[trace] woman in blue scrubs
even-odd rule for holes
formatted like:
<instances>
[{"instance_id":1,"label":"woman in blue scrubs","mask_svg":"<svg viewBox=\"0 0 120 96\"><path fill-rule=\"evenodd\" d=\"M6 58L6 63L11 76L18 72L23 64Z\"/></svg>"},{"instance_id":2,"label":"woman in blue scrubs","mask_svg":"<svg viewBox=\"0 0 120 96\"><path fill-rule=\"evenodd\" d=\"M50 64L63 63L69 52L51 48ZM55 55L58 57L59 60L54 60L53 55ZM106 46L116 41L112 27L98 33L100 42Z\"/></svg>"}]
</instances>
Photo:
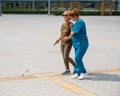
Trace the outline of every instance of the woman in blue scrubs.
<instances>
[{"instance_id":1,"label":"woman in blue scrubs","mask_svg":"<svg viewBox=\"0 0 120 96\"><path fill-rule=\"evenodd\" d=\"M64 38L65 41L72 39L73 46L75 50L75 60L76 64L74 70L75 74L70 78L74 79L77 78L81 80L82 79L84 79L87 74L87 73L82 60L84 55L85 55L85 54L87 50L89 45L86 31L86 27L85 23L79 16L79 12L76 8L72 10L71 10L69 14L70 14L71 20L72 20L74 24L71 34L69 36L65 37Z\"/></svg>"}]
</instances>

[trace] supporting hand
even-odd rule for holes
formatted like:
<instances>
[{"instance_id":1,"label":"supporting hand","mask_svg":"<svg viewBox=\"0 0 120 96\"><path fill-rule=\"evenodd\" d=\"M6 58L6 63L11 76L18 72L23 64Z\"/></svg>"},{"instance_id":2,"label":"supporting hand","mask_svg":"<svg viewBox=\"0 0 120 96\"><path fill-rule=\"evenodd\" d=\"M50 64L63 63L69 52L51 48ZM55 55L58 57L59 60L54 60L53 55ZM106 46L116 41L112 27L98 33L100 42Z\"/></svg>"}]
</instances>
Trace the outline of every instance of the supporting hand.
<instances>
[{"instance_id":1,"label":"supporting hand","mask_svg":"<svg viewBox=\"0 0 120 96\"><path fill-rule=\"evenodd\" d=\"M67 41L71 39L69 36L67 36L62 39L65 41Z\"/></svg>"}]
</instances>

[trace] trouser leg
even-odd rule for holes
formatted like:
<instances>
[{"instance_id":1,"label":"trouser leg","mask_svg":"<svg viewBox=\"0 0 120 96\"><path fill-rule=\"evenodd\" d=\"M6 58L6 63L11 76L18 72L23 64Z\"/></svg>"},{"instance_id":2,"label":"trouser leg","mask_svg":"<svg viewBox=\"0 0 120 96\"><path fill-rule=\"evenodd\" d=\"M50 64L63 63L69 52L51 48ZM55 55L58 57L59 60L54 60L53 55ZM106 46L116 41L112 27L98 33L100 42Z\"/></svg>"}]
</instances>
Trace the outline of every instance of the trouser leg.
<instances>
[{"instance_id":1,"label":"trouser leg","mask_svg":"<svg viewBox=\"0 0 120 96\"><path fill-rule=\"evenodd\" d=\"M69 56L72 46L65 46L65 50L64 55L65 56L64 59L65 59L73 65L73 67L75 67L75 63L71 57L69 57Z\"/></svg>"},{"instance_id":2,"label":"trouser leg","mask_svg":"<svg viewBox=\"0 0 120 96\"><path fill-rule=\"evenodd\" d=\"M66 56L65 51L65 46L62 46L61 44L61 50L64 62L66 70L69 70L69 64L67 59L65 59L65 54Z\"/></svg>"},{"instance_id":3,"label":"trouser leg","mask_svg":"<svg viewBox=\"0 0 120 96\"><path fill-rule=\"evenodd\" d=\"M82 60L85 53L86 53L87 47L81 47L79 48L75 48L75 59L76 63L75 68L75 72L79 75L82 73L86 73L86 69L85 68Z\"/></svg>"},{"instance_id":4,"label":"trouser leg","mask_svg":"<svg viewBox=\"0 0 120 96\"><path fill-rule=\"evenodd\" d=\"M75 68L75 63L72 58L69 57L69 56L72 46L61 46L61 50L64 61L64 63L67 71L68 69L69 71L69 61Z\"/></svg>"}]
</instances>

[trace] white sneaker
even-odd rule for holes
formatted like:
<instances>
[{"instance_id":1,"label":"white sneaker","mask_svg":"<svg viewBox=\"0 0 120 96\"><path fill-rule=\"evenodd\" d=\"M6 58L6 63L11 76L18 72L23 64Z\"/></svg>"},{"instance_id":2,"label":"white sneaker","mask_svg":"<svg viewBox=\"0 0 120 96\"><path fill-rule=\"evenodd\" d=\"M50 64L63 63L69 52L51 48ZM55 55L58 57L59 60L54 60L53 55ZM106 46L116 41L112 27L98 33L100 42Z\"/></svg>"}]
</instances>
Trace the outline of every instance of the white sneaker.
<instances>
[{"instance_id":1,"label":"white sneaker","mask_svg":"<svg viewBox=\"0 0 120 96\"><path fill-rule=\"evenodd\" d=\"M75 75L71 76L71 79L77 79L79 77L78 74L73 74Z\"/></svg>"},{"instance_id":2,"label":"white sneaker","mask_svg":"<svg viewBox=\"0 0 120 96\"><path fill-rule=\"evenodd\" d=\"M81 80L83 80L87 75L87 73L81 73L81 74L78 79Z\"/></svg>"}]
</instances>

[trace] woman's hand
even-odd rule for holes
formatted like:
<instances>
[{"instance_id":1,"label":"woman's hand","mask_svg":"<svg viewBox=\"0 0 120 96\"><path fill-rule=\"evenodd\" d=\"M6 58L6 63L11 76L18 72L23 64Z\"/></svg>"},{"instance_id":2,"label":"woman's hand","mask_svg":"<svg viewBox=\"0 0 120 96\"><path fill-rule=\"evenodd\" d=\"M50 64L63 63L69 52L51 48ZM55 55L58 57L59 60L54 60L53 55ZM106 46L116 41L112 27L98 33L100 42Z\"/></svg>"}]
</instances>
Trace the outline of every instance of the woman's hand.
<instances>
[{"instance_id":1,"label":"woman's hand","mask_svg":"<svg viewBox=\"0 0 120 96\"><path fill-rule=\"evenodd\" d=\"M65 41L67 41L71 39L69 36L67 36L62 39Z\"/></svg>"},{"instance_id":2,"label":"woman's hand","mask_svg":"<svg viewBox=\"0 0 120 96\"><path fill-rule=\"evenodd\" d=\"M54 44L54 47L58 42L59 44L59 39L57 39Z\"/></svg>"},{"instance_id":3,"label":"woman's hand","mask_svg":"<svg viewBox=\"0 0 120 96\"><path fill-rule=\"evenodd\" d=\"M72 31L70 35L63 38L64 41L67 41L72 39L72 36L76 33L73 32Z\"/></svg>"}]
</instances>

